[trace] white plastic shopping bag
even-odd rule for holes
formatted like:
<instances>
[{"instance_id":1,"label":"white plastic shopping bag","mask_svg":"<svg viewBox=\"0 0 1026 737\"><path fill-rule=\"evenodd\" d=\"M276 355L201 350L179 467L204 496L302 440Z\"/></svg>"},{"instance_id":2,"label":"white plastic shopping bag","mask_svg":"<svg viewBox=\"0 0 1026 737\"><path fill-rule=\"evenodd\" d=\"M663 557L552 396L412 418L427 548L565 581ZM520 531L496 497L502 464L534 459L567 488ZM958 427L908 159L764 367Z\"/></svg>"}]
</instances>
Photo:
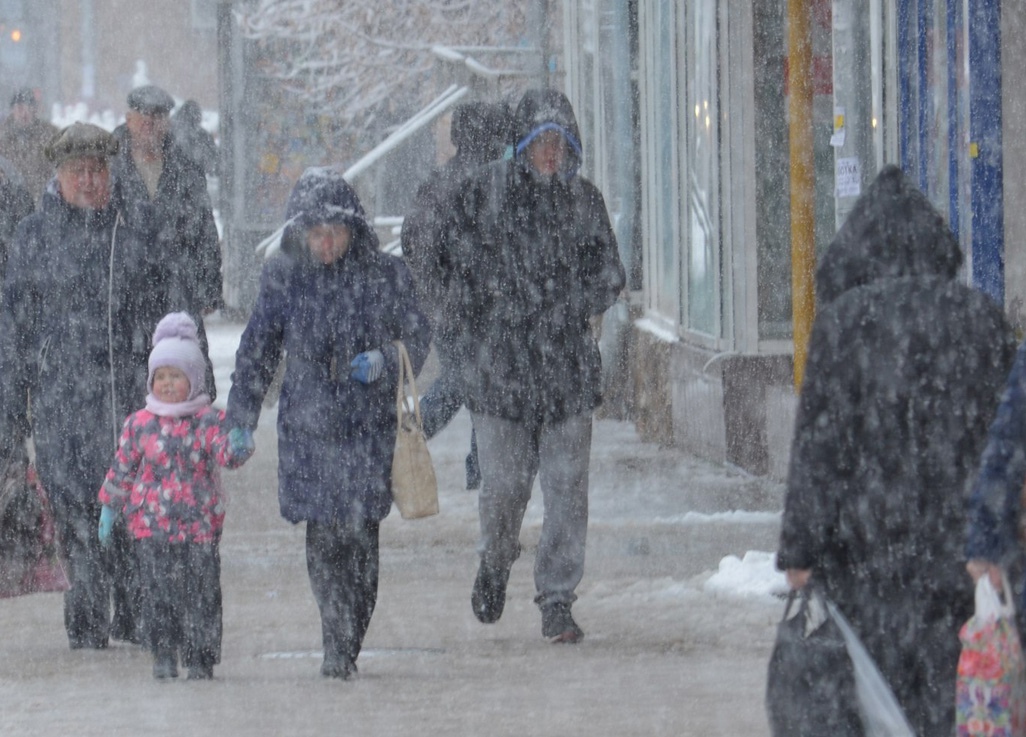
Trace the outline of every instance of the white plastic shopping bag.
<instances>
[{"instance_id":1,"label":"white plastic shopping bag","mask_svg":"<svg viewBox=\"0 0 1026 737\"><path fill-rule=\"evenodd\" d=\"M874 662L847 621L834 604L828 600L826 605L844 639L854 667L856 690L860 712L866 737L916 737L893 693Z\"/></svg>"}]
</instances>

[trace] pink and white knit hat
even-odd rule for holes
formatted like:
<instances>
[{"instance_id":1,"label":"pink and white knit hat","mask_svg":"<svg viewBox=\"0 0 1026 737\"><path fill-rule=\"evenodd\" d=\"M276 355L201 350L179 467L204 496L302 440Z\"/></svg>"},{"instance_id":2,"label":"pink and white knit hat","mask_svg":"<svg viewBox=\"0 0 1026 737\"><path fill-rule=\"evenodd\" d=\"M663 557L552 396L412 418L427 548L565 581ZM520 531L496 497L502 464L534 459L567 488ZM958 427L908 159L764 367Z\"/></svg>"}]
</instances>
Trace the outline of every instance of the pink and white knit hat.
<instances>
[{"instance_id":1,"label":"pink and white knit hat","mask_svg":"<svg viewBox=\"0 0 1026 737\"><path fill-rule=\"evenodd\" d=\"M199 343L197 325L186 312L169 313L160 320L153 335L153 344L148 363L148 389L152 391L154 373L157 368L168 366L177 368L185 374L190 383L189 400L206 391L205 383L206 365Z\"/></svg>"}]
</instances>

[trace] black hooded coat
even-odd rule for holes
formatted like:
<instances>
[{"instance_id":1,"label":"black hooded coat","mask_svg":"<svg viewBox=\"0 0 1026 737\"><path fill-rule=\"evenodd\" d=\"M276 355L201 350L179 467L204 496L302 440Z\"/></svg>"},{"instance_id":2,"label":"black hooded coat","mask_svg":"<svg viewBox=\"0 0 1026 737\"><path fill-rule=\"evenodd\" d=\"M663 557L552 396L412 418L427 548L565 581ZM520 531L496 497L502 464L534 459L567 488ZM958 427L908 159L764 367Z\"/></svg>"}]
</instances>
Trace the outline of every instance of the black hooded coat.
<instances>
[{"instance_id":1,"label":"black hooded coat","mask_svg":"<svg viewBox=\"0 0 1026 737\"><path fill-rule=\"evenodd\" d=\"M943 218L896 167L886 167L861 197L820 263L816 276L818 303L795 426L777 564L780 569L813 569L813 578L848 618L893 688L918 735L949 734L953 728L958 629L973 612L973 590L963 556L967 484L976 467L1017 345L999 304L955 279L963 256Z\"/></svg>"},{"instance_id":2,"label":"black hooded coat","mask_svg":"<svg viewBox=\"0 0 1026 737\"><path fill-rule=\"evenodd\" d=\"M446 337L444 294L451 262L443 248L440 232L451 197L459 195L453 191L461 181L477 168L502 156L509 137L510 113L502 104L478 102L456 107L451 128L451 139L456 148L454 155L443 165L432 172L418 188L411 210L404 218L401 235L403 256L415 279L420 304L432 321L436 340Z\"/></svg>"},{"instance_id":3,"label":"black hooded coat","mask_svg":"<svg viewBox=\"0 0 1026 737\"><path fill-rule=\"evenodd\" d=\"M499 160L478 169L458 187L443 234L445 251L453 261L446 292L447 318L458 327L457 348L462 363L466 405L474 412L510 420L557 423L594 409L600 402L601 358L587 320L611 307L626 282L603 197L593 184L577 174L580 158L579 131L570 103L562 94L550 89L527 92L513 116L518 153L511 161ZM545 130L559 130L567 139L569 152L565 172L554 177L541 177L532 172L522 152L532 139Z\"/></svg>"}]
</instances>

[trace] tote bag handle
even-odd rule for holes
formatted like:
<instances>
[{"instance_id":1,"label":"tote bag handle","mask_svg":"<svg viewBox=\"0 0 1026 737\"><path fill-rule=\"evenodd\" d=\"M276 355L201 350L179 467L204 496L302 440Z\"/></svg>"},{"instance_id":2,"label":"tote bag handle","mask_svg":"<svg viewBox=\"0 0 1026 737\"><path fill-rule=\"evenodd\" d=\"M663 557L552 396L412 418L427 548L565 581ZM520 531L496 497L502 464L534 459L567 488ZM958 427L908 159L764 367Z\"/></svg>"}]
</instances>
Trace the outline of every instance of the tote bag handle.
<instances>
[{"instance_id":1,"label":"tote bag handle","mask_svg":"<svg viewBox=\"0 0 1026 737\"><path fill-rule=\"evenodd\" d=\"M412 396L413 412L417 428L423 431L423 426L420 409L419 396L416 385L415 376L407 350L402 341L395 339L394 344L398 350L399 364L399 369L396 396L396 406L397 426L401 426L403 415L407 408L407 396L405 392L405 383L409 383Z\"/></svg>"}]
</instances>

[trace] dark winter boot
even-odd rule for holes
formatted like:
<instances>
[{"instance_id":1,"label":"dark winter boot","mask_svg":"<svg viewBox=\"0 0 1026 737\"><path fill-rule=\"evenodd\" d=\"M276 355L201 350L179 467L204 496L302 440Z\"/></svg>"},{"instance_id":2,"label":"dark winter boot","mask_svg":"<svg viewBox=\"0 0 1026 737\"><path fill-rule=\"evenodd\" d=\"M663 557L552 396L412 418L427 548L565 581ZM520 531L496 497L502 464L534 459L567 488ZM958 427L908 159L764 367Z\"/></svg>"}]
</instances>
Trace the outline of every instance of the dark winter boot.
<instances>
[{"instance_id":1,"label":"dark winter boot","mask_svg":"<svg viewBox=\"0 0 1026 737\"><path fill-rule=\"evenodd\" d=\"M126 642L133 644L141 644L144 640L139 634L135 624L130 617L122 612L115 611L114 617L111 623L109 633L110 639Z\"/></svg>"},{"instance_id":2,"label":"dark winter boot","mask_svg":"<svg viewBox=\"0 0 1026 737\"><path fill-rule=\"evenodd\" d=\"M213 678L213 663L211 658L207 657L202 657L198 663L189 665L187 679L190 680L209 680Z\"/></svg>"},{"instance_id":3,"label":"dark winter boot","mask_svg":"<svg viewBox=\"0 0 1026 737\"><path fill-rule=\"evenodd\" d=\"M558 644L575 644L580 642L584 636L583 630L579 627L572 617L570 604L560 602L542 606L542 628L543 636L548 638L550 642Z\"/></svg>"},{"instance_id":4,"label":"dark winter boot","mask_svg":"<svg viewBox=\"0 0 1026 737\"><path fill-rule=\"evenodd\" d=\"M326 654L321 669L321 675L326 678L334 678L342 680L348 680L357 674L357 668L355 662L344 655Z\"/></svg>"},{"instance_id":5,"label":"dark winter boot","mask_svg":"<svg viewBox=\"0 0 1026 737\"><path fill-rule=\"evenodd\" d=\"M108 638L93 633L87 634L69 634L69 646L71 650L86 649L106 649L108 646Z\"/></svg>"},{"instance_id":6,"label":"dark winter boot","mask_svg":"<svg viewBox=\"0 0 1026 737\"><path fill-rule=\"evenodd\" d=\"M153 674L155 679L161 680L173 678L177 678L178 674L177 665L177 656L175 650L158 650L154 657Z\"/></svg>"},{"instance_id":7,"label":"dark winter boot","mask_svg":"<svg viewBox=\"0 0 1026 737\"><path fill-rule=\"evenodd\" d=\"M213 678L213 665L199 665L197 666L189 666L188 671L187 680L209 680Z\"/></svg>"},{"instance_id":8,"label":"dark winter boot","mask_svg":"<svg viewBox=\"0 0 1026 737\"><path fill-rule=\"evenodd\" d=\"M509 574L509 569L492 566L482 561L479 568L472 593L472 607L475 615L480 622L490 624L498 621L503 613L506 595L506 590Z\"/></svg>"}]
</instances>

